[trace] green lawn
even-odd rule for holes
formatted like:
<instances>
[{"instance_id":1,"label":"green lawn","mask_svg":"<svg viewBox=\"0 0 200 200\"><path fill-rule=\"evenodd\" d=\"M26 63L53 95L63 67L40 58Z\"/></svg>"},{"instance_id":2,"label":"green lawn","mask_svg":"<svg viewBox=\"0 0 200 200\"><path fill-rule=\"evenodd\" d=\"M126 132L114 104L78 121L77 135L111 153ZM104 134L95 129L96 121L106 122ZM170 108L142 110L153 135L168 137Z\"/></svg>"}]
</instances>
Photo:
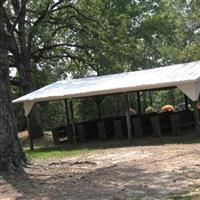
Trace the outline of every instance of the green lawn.
<instances>
[{"instance_id":1,"label":"green lawn","mask_svg":"<svg viewBox=\"0 0 200 200\"><path fill-rule=\"evenodd\" d=\"M24 142L23 147L24 150L29 161L30 160L38 161L43 160L50 160L55 158L59 158L76 156L87 153L90 151L88 148L80 145L75 145L64 143L61 145L56 146L54 145L52 139L40 138L38 139L34 139L34 151L30 150L28 141Z\"/></svg>"},{"instance_id":2,"label":"green lawn","mask_svg":"<svg viewBox=\"0 0 200 200\"><path fill-rule=\"evenodd\" d=\"M34 151L29 150L29 146L28 141L24 142L23 143L24 150L26 154L28 159L39 160L47 160L56 158L60 158L72 156L76 156L90 152L99 149L116 148L120 147L141 146L163 145L168 144L186 144L199 143L200 139L196 136L193 134L188 134L184 136L168 137L164 137L158 138L150 137L146 138L134 139L132 141L126 140L110 140L102 142L98 141L95 141L82 144L73 144L63 143L62 145L54 146L52 139L43 138L35 139L34 142Z\"/></svg>"},{"instance_id":3,"label":"green lawn","mask_svg":"<svg viewBox=\"0 0 200 200\"><path fill-rule=\"evenodd\" d=\"M200 191L197 191L193 192L184 194L176 195L174 196L169 198L168 200L199 200L200 198Z\"/></svg>"},{"instance_id":4,"label":"green lawn","mask_svg":"<svg viewBox=\"0 0 200 200\"><path fill-rule=\"evenodd\" d=\"M25 152L27 156L28 160L48 160L56 158L60 158L67 157L76 156L90 152L88 151L90 150L86 148L80 149L71 149L67 150L63 149L56 149L52 148L50 149L46 149L31 151L26 149Z\"/></svg>"}]
</instances>

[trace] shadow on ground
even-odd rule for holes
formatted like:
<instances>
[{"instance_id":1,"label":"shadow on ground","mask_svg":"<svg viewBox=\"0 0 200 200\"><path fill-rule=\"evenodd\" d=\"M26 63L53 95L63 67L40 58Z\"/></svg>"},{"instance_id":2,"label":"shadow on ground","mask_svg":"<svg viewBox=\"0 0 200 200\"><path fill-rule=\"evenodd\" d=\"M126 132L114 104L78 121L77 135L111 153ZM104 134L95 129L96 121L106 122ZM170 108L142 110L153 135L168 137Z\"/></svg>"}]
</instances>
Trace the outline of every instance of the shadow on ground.
<instances>
[{"instance_id":1,"label":"shadow on ground","mask_svg":"<svg viewBox=\"0 0 200 200\"><path fill-rule=\"evenodd\" d=\"M27 169L27 173L23 174L7 175L3 173L4 184L9 184L17 194L14 195L16 200L42 200L55 199L59 200L63 199L72 200L121 200L137 200L149 197L152 199L181 199L182 194L200 189L200 151L198 141L191 139L190 143L185 137L184 141L192 145L175 145L171 147L167 145L159 146L150 146L146 148L138 147L125 152L125 149L120 155L121 149L114 149L113 154L120 157L113 158L102 155L91 157L91 159L82 157L76 160L68 160L64 162L53 163L45 165L35 165ZM126 144L121 146L136 146L140 144L133 145L130 143ZM7 190L8 194L12 196L12 190ZM130 156L125 159L126 155ZM136 151L135 154L130 154ZM4 192L5 196L7 191Z\"/></svg>"},{"instance_id":2,"label":"shadow on ground","mask_svg":"<svg viewBox=\"0 0 200 200\"><path fill-rule=\"evenodd\" d=\"M155 137L133 138L130 142L130 140L117 140L97 141L93 141L85 143L77 144L62 143L62 144L55 146L54 145L52 140L44 141L46 142L35 141L36 147L34 151L34 152L38 153L43 152L49 152L57 150L60 151L69 151L86 149L89 150L105 149L114 148L126 147L149 146L156 146L168 144L196 144L200 143L200 139L196 134L195 130L190 131L184 132L184 135L179 136L175 136ZM31 151L32 150L28 150L25 152L30 153Z\"/></svg>"},{"instance_id":3,"label":"shadow on ground","mask_svg":"<svg viewBox=\"0 0 200 200\"><path fill-rule=\"evenodd\" d=\"M11 177L4 175L4 179L12 185L18 193L16 200L30 200L53 199L61 200L65 199L78 200L98 200L102 199L117 200L124 200L143 199L149 197L153 199L178 199L182 193L185 193L192 188L181 183L187 180L189 181L187 176L185 176L186 173L193 177L200 173L197 171L186 169L182 169L182 172L178 171L170 172L163 171L151 172L146 171L134 166L122 166L114 165L111 166L95 170L89 173L77 173L69 174L66 172L59 172L51 176L43 174L41 169L41 173L19 175L17 176ZM200 186L192 186L193 190L198 187Z\"/></svg>"}]
</instances>

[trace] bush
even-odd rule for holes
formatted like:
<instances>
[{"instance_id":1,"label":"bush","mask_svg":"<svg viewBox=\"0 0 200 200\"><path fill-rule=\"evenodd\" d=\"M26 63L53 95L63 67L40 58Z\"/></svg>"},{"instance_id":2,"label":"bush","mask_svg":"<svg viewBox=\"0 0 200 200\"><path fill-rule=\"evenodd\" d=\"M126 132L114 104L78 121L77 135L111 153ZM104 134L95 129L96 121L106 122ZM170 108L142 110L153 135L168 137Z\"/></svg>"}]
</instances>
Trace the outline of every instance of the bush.
<instances>
[{"instance_id":1,"label":"bush","mask_svg":"<svg viewBox=\"0 0 200 200\"><path fill-rule=\"evenodd\" d=\"M164 105L162 108L162 112L173 112L175 110L173 106L171 105Z\"/></svg>"},{"instance_id":2,"label":"bush","mask_svg":"<svg viewBox=\"0 0 200 200\"><path fill-rule=\"evenodd\" d=\"M146 113L156 112L155 108L151 107L153 106L148 106L145 110Z\"/></svg>"}]
</instances>

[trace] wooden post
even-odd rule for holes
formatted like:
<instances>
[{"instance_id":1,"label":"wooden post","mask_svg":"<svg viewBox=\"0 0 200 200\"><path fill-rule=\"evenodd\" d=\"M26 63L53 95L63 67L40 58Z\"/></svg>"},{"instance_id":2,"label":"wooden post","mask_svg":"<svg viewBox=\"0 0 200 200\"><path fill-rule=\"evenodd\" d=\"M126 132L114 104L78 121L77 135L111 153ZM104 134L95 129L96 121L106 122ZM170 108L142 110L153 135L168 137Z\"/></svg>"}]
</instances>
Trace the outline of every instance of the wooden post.
<instances>
[{"instance_id":1,"label":"wooden post","mask_svg":"<svg viewBox=\"0 0 200 200\"><path fill-rule=\"evenodd\" d=\"M198 101L194 101L193 103L194 111L195 122L195 126L197 131L197 134L200 138L200 126L199 115L199 111L197 105Z\"/></svg>"},{"instance_id":2,"label":"wooden post","mask_svg":"<svg viewBox=\"0 0 200 200\"><path fill-rule=\"evenodd\" d=\"M153 131L153 136L157 136L161 137L162 136L161 133L160 124L158 116L154 116L152 117L151 118L151 123Z\"/></svg>"},{"instance_id":3,"label":"wooden post","mask_svg":"<svg viewBox=\"0 0 200 200\"><path fill-rule=\"evenodd\" d=\"M65 108L67 122L66 127L66 131L68 139L69 142L72 143L74 142L74 138L73 129L70 125L70 118L69 114L70 116L69 111L70 111L67 99L64 100Z\"/></svg>"},{"instance_id":4,"label":"wooden post","mask_svg":"<svg viewBox=\"0 0 200 200\"><path fill-rule=\"evenodd\" d=\"M73 134L74 143L77 143L77 139L76 130L74 118L73 106L72 99L70 99L69 102L70 115L72 128Z\"/></svg>"},{"instance_id":5,"label":"wooden post","mask_svg":"<svg viewBox=\"0 0 200 200\"><path fill-rule=\"evenodd\" d=\"M103 101L105 97L103 96L96 96L92 97L92 99L96 105L97 106L98 118L101 119L102 119L101 104Z\"/></svg>"},{"instance_id":6,"label":"wooden post","mask_svg":"<svg viewBox=\"0 0 200 200\"><path fill-rule=\"evenodd\" d=\"M185 107L186 110L188 110L188 97L184 94Z\"/></svg>"},{"instance_id":7,"label":"wooden post","mask_svg":"<svg viewBox=\"0 0 200 200\"><path fill-rule=\"evenodd\" d=\"M137 138L138 137L143 137L143 134L141 122L141 118L139 117L135 118L132 119L132 120L134 128L135 137Z\"/></svg>"},{"instance_id":8,"label":"wooden post","mask_svg":"<svg viewBox=\"0 0 200 200\"><path fill-rule=\"evenodd\" d=\"M30 150L34 150L34 146L32 134L30 131L30 124L29 117L27 114L26 118L27 124L27 128L29 140Z\"/></svg>"},{"instance_id":9,"label":"wooden post","mask_svg":"<svg viewBox=\"0 0 200 200\"><path fill-rule=\"evenodd\" d=\"M143 100L143 110L141 111L145 112L145 110L147 107L146 94L146 92L144 91L142 92Z\"/></svg>"},{"instance_id":10,"label":"wooden post","mask_svg":"<svg viewBox=\"0 0 200 200\"><path fill-rule=\"evenodd\" d=\"M138 108L138 113L141 114L141 105L140 92L138 90L137 94L137 98Z\"/></svg>"},{"instance_id":11,"label":"wooden post","mask_svg":"<svg viewBox=\"0 0 200 200\"><path fill-rule=\"evenodd\" d=\"M85 142L85 140L86 142L85 137L84 124L77 124L78 138L79 142Z\"/></svg>"},{"instance_id":12,"label":"wooden post","mask_svg":"<svg viewBox=\"0 0 200 200\"><path fill-rule=\"evenodd\" d=\"M102 141L106 140L106 133L104 121L100 121L98 122L97 123L98 132L99 136L99 139Z\"/></svg>"},{"instance_id":13,"label":"wooden post","mask_svg":"<svg viewBox=\"0 0 200 200\"><path fill-rule=\"evenodd\" d=\"M52 130L53 139L54 143L54 145L56 145L60 144L59 137L59 136L56 132L56 128Z\"/></svg>"},{"instance_id":14,"label":"wooden post","mask_svg":"<svg viewBox=\"0 0 200 200\"><path fill-rule=\"evenodd\" d=\"M125 104L125 108L126 118L127 125L128 139L132 139L132 132L131 123L129 109L128 94L126 93L124 93Z\"/></svg>"},{"instance_id":15,"label":"wooden post","mask_svg":"<svg viewBox=\"0 0 200 200\"><path fill-rule=\"evenodd\" d=\"M70 123L69 113L68 102L66 98L64 101L65 107L66 117L67 121L67 125L71 124Z\"/></svg>"},{"instance_id":16,"label":"wooden post","mask_svg":"<svg viewBox=\"0 0 200 200\"><path fill-rule=\"evenodd\" d=\"M98 116L99 119L103 118L102 117L100 104L97 104Z\"/></svg>"},{"instance_id":17,"label":"wooden post","mask_svg":"<svg viewBox=\"0 0 200 200\"><path fill-rule=\"evenodd\" d=\"M180 135L180 131L181 133L180 128L180 124L179 117L177 113L173 113L170 115L170 119L172 128L172 134L173 136L178 135Z\"/></svg>"},{"instance_id":18,"label":"wooden post","mask_svg":"<svg viewBox=\"0 0 200 200\"><path fill-rule=\"evenodd\" d=\"M119 120L115 120L114 119L113 124L115 135L115 139L123 139L123 134L122 130L121 121Z\"/></svg>"},{"instance_id":19,"label":"wooden post","mask_svg":"<svg viewBox=\"0 0 200 200\"><path fill-rule=\"evenodd\" d=\"M153 105L152 92L150 90L149 93L150 106L154 106Z\"/></svg>"}]
</instances>

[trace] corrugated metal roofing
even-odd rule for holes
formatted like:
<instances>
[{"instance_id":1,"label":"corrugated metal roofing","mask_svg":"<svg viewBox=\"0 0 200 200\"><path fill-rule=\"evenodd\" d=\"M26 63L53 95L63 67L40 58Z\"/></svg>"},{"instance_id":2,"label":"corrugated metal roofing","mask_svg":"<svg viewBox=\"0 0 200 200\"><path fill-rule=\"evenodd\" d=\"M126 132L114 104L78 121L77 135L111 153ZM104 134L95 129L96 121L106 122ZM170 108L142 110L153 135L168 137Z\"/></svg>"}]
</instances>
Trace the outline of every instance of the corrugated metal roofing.
<instances>
[{"instance_id":1,"label":"corrugated metal roofing","mask_svg":"<svg viewBox=\"0 0 200 200\"><path fill-rule=\"evenodd\" d=\"M190 96L188 92L183 90L189 85L198 83L200 79L200 61L182 64L172 65L170 66L157 68L146 70L131 72L126 72L118 74L108 75L96 77L83 78L68 80L64 80L53 83L31 93L21 97L13 101L14 103L21 102L35 102L44 101L67 98L84 97L88 96L108 94L113 93L133 91L174 86L178 87L189 96ZM198 89L200 86L196 85ZM195 99L192 97L193 101Z\"/></svg>"}]
</instances>

